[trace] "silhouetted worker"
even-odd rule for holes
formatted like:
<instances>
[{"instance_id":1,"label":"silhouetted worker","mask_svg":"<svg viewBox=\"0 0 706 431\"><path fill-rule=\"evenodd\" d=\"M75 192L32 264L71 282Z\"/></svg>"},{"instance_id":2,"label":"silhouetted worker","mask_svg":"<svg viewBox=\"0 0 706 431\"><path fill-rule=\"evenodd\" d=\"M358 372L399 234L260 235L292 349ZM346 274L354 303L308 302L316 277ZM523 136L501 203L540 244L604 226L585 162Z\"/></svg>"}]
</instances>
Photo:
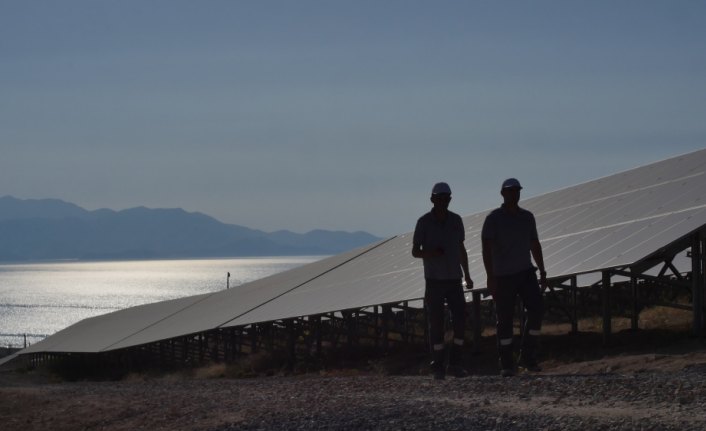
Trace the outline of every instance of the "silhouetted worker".
<instances>
[{"instance_id":1,"label":"silhouetted worker","mask_svg":"<svg viewBox=\"0 0 706 431\"><path fill-rule=\"evenodd\" d=\"M504 202L500 208L494 210L486 217L482 231L482 254L487 277L487 285L495 301L497 320L497 341L502 375L507 377L515 374L515 368L513 342L513 322L516 296L520 296L526 310L527 318L524 326L519 364L529 371L540 371L536 354L543 313L542 289L546 288L546 276L541 245L538 239L535 218L531 212L519 207L521 185L517 179L511 178L503 182L501 192ZM537 268L540 274L541 290L536 275ZM530 255L538 267L533 266Z\"/></svg>"},{"instance_id":2,"label":"silhouetted worker","mask_svg":"<svg viewBox=\"0 0 706 431\"><path fill-rule=\"evenodd\" d=\"M465 231L461 217L447 209L451 199L451 190L447 183L441 182L433 186L431 198L433 209L418 219L414 233L412 255L423 260L425 280L425 306L430 326L430 335L432 347L432 361L431 365L435 379L444 379L446 372L445 360L446 354L444 338L444 302L446 302L452 315L454 338L450 354L448 372L454 376L461 377L468 375L462 364L462 355L464 340L465 318L465 301L462 282L464 275L468 290L472 288L473 284L468 271L468 256L464 245Z\"/></svg>"}]
</instances>

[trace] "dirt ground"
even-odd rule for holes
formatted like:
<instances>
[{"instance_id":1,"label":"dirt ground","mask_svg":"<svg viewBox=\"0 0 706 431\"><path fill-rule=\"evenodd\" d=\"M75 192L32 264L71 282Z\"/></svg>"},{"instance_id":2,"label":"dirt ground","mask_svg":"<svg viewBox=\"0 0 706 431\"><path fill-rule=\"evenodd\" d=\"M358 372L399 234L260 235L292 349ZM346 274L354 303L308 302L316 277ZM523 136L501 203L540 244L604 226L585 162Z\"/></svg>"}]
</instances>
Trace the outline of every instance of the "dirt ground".
<instances>
[{"instance_id":1,"label":"dirt ground","mask_svg":"<svg viewBox=\"0 0 706 431\"><path fill-rule=\"evenodd\" d=\"M247 379L215 378L207 375L188 377L169 375L156 378L133 377L119 382L51 382L51 376L6 374L0 375L0 424L6 430L209 430L376 429L385 430L414 429L517 430L521 429L574 430L601 429L629 430L646 429L703 430L706 426L706 348L685 354L662 353L620 356L551 367L538 374L524 374L511 378L481 376L435 381L428 376L382 375L351 371L312 375L263 377Z\"/></svg>"},{"instance_id":2,"label":"dirt ground","mask_svg":"<svg viewBox=\"0 0 706 431\"><path fill-rule=\"evenodd\" d=\"M690 335L687 320L671 315L668 329L659 329L665 322L655 313L655 321L636 333L621 329L625 322L615 321L616 334L605 347L598 332L590 331L592 322L583 322L579 335L567 335L565 326L548 326L543 337L543 372L523 373L511 378L498 377L494 351L487 350L494 340L488 336L480 354L469 354L467 362L471 377L435 381L428 376L424 359L396 358L357 369L336 369L296 375L280 373L267 377L231 378L225 365L212 365L187 374L131 375L119 381L63 381L45 370L0 371L0 428L10 430L142 430L369 429L449 429L644 430L651 429L706 430L706 339Z\"/></svg>"}]
</instances>

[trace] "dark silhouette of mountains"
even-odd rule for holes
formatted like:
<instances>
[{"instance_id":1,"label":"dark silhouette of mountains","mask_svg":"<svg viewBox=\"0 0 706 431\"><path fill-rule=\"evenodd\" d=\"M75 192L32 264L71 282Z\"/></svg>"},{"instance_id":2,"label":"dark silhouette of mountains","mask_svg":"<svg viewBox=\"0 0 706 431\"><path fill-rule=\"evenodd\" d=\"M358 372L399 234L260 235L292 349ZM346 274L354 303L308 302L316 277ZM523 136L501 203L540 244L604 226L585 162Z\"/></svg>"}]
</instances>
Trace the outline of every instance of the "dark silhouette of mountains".
<instances>
[{"instance_id":1,"label":"dark silhouette of mountains","mask_svg":"<svg viewBox=\"0 0 706 431\"><path fill-rule=\"evenodd\" d=\"M71 203L55 199L25 200L7 196L0 198L0 261L16 261L70 259L132 259L296 255L323 255L334 254L380 240L369 233L315 230L302 235L285 230L269 233L236 225L225 224L205 214L178 209L152 209L140 207L117 211L105 209L89 211Z\"/></svg>"}]
</instances>

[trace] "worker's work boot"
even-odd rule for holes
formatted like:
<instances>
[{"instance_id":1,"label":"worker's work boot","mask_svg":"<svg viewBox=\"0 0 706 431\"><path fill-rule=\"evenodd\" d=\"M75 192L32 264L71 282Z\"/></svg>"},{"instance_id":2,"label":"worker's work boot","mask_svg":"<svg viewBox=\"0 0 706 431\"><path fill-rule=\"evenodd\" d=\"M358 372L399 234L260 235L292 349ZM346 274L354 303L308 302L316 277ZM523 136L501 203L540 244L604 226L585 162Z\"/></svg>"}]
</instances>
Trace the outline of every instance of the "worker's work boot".
<instances>
[{"instance_id":1,"label":"worker's work boot","mask_svg":"<svg viewBox=\"0 0 706 431\"><path fill-rule=\"evenodd\" d=\"M455 376L453 377L461 378L466 377L469 375L467 371L463 366L463 345L453 344L451 348L449 361L449 365L447 370L448 374Z\"/></svg>"},{"instance_id":2,"label":"worker's work boot","mask_svg":"<svg viewBox=\"0 0 706 431\"><path fill-rule=\"evenodd\" d=\"M434 350L432 354L432 361L430 365L435 380L441 380L445 379L445 368L446 370L445 361L445 348L440 350Z\"/></svg>"},{"instance_id":3,"label":"worker's work boot","mask_svg":"<svg viewBox=\"0 0 706 431\"><path fill-rule=\"evenodd\" d=\"M542 370L538 363L536 355L538 343L538 336L530 335L526 333L523 338L519 362L520 367L524 368L529 371L538 372Z\"/></svg>"},{"instance_id":4,"label":"worker's work boot","mask_svg":"<svg viewBox=\"0 0 706 431\"><path fill-rule=\"evenodd\" d=\"M501 374L504 377L510 377L515 375L516 373L514 358L513 353L513 348L512 344L504 346L499 346L499 350Z\"/></svg>"}]
</instances>

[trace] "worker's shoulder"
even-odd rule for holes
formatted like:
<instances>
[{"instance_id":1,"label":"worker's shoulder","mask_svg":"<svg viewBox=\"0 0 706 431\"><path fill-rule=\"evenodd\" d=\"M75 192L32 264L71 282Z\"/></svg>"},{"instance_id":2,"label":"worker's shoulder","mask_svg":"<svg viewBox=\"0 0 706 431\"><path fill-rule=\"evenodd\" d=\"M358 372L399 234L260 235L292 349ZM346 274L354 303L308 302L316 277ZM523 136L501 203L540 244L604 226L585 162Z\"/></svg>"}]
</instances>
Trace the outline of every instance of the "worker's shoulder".
<instances>
[{"instance_id":1,"label":"worker's shoulder","mask_svg":"<svg viewBox=\"0 0 706 431\"><path fill-rule=\"evenodd\" d=\"M454 221L458 221L462 222L462 217L458 214L454 212L450 211L448 211L448 214L449 218L456 220Z\"/></svg>"},{"instance_id":2,"label":"worker's shoulder","mask_svg":"<svg viewBox=\"0 0 706 431\"><path fill-rule=\"evenodd\" d=\"M428 212L419 217L417 222L419 223L423 223L428 222L432 220L433 215L430 210L430 212Z\"/></svg>"},{"instance_id":3,"label":"worker's shoulder","mask_svg":"<svg viewBox=\"0 0 706 431\"><path fill-rule=\"evenodd\" d=\"M504 213L504 211L502 207L499 207L492 210L486 215L486 219L491 218L496 218L502 216Z\"/></svg>"},{"instance_id":4,"label":"worker's shoulder","mask_svg":"<svg viewBox=\"0 0 706 431\"><path fill-rule=\"evenodd\" d=\"M521 207L519 207L519 212L522 216L535 218L534 217L534 215L531 211Z\"/></svg>"}]
</instances>

